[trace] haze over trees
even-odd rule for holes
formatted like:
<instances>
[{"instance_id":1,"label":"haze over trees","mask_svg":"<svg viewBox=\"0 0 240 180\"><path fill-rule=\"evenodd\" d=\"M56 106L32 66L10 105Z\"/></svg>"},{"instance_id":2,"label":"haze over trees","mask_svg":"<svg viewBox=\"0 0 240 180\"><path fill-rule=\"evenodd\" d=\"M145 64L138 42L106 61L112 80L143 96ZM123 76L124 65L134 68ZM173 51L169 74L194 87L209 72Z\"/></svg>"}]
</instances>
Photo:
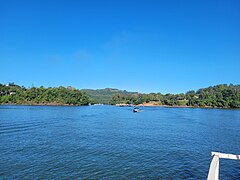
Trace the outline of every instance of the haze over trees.
<instances>
[{"instance_id":1,"label":"haze over trees","mask_svg":"<svg viewBox=\"0 0 240 180\"><path fill-rule=\"evenodd\" d=\"M87 92L85 93L91 98L92 102L92 103L103 104L109 104L111 101L113 96L116 95L126 95L135 94L138 92L129 92L125 90L120 90L112 88L106 88L104 89L99 89L95 90L91 89L82 89L83 92Z\"/></svg>"},{"instance_id":2,"label":"haze over trees","mask_svg":"<svg viewBox=\"0 0 240 180\"><path fill-rule=\"evenodd\" d=\"M70 86L66 87L50 87L46 88L42 86L37 88L38 87L25 88L24 86L20 86L13 83L10 83L7 85L0 84L0 104L21 104L44 105L88 105L89 103L93 104L97 103L114 105L119 104L130 104L137 105L145 103L151 103L155 105L178 106L205 107L228 108L240 108L240 85L231 85L223 84L200 89L196 91L191 90L185 93L175 94L169 94L154 93L146 94L134 92L129 92L116 89L109 88L96 90L87 89L81 90L76 89Z\"/></svg>"}]
</instances>

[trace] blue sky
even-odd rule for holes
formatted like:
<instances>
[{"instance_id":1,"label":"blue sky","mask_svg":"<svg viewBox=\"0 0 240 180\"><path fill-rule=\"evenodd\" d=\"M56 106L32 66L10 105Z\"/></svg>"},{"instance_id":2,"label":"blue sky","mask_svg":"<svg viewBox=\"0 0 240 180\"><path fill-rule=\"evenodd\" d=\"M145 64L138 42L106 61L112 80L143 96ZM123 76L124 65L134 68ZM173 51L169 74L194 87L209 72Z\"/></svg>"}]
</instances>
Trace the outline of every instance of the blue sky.
<instances>
[{"instance_id":1,"label":"blue sky","mask_svg":"<svg viewBox=\"0 0 240 180\"><path fill-rule=\"evenodd\" d=\"M171 0L167 1L155 0L54 0L20 0L1 0L0 5L0 83L14 82L27 87L33 86L72 86L80 89L85 88L93 88L93 89L110 87L142 92L178 93L224 83L240 84L240 1L236 0L215 1L203 0L196 1L190 0Z\"/></svg>"}]
</instances>

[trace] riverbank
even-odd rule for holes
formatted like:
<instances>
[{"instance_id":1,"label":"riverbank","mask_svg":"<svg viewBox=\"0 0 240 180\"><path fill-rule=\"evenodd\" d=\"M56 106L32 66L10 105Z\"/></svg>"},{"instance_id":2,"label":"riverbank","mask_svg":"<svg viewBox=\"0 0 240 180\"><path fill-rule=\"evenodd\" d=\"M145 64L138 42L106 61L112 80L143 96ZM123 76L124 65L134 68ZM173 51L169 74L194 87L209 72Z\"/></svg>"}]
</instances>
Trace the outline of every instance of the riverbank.
<instances>
[{"instance_id":1,"label":"riverbank","mask_svg":"<svg viewBox=\"0 0 240 180\"><path fill-rule=\"evenodd\" d=\"M3 104L4 103L0 104L1 105L6 105L21 106L88 106L86 105L78 105L70 104L56 103L25 103L21 104L13 103L5 103Z\"/></svg>"},{"instance_id":2,"label":"riverbank","mask_svg":"<svg viewBox=\"0 0 240 180\"><path fill-rule=\"evenodd\" d=\"M161 105L153 103L144 103L136 105L130 104L117 104L112 106L123 107L134 107L132 106L141 107L158 107L175 108L198 108L215 109L237 109L239 108L234 108L220 107L202 106L203 107L197 106L181 106L173 105L175 106L165 105ZM108 104L97 104L79 105L68 104L54 103L31 103L21 104L7 103L3 103L5 104L0 104L1 105L7 105L12 106L10 105L17 106L83 106L100 105L110 105Z\"/></svg>"},{"instance_id":3,"label":"riverbank","mask_svg":"<svg viewBox=\"0 0 240 180\"><path fill-rule=\"evenodd\" d=\"M150 107L180 107L182 108L187 107L185 108L189 107L192 108L195 106L176 106L162 105L158 103L150 102L148 103L144 103L135 105L133 104L116 104L116 106L123 107L135 106Z\"/></svg>"},{"instance_id":4,"label":"riverbank","mask_svg":"<svg viewBox=\"0 0 240 180\"><path fill-rule=\"evenodd\" d=\"M116 104L116 106L121 107L129 107L133 106L142 107L159 107L174 108L208 108L212 109L210 108L221 109L228 109L230 108L219 107L203 106L202 107L198 106L194 106L180 105L179 106L175 105L172 106L168 105L162 105L158 103L148 102L150 103L144 103L135 105L129 104Z\"/></svg>"}]
</instances>

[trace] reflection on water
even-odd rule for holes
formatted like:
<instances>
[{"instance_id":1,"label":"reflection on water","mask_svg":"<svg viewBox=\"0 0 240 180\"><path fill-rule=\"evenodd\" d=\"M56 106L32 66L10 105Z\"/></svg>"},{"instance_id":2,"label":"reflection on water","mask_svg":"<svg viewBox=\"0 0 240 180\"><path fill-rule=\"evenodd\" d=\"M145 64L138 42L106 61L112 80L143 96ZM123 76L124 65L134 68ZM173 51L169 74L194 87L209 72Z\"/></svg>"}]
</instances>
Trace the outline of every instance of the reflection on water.
<instances>
[{"instance_id":1,"label":"reflection on water","mask_svg":"<svg viewBox=\"0 0 240 180\"><path fill-rule=\"evenodd\" d=\"M210 151L216 151L239 154L240 150L240 110L203 109L185 108L142 107L143 113L132 113L132 107L97 106L81 107L37 106L0 106L0 178L17 179L25 178L30 179L34 178L49 179L65 178L130 179L206 179L211 158ZM220 177L224 179L240 179L240 165L239 161L220 160Z\"/></svg>"}]
</instances>

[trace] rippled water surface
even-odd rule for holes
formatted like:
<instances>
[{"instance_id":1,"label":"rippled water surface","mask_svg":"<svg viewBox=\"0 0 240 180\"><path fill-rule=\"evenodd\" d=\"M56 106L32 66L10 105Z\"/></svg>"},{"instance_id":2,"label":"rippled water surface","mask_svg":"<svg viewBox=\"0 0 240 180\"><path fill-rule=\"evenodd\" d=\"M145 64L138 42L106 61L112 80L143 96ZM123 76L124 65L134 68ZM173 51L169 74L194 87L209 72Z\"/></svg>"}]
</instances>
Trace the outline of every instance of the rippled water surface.
<instances>
[{"instance_id":1,"label":"rippled water surface","mask_svg":"<svg viewBox=\"0 0 240 180\"><path fill-rule=\"evenodd\" d=\"M240 154L240 110L206 109L180 108L142 107L143 113L132 113L132 107L97 106L79 107L35 106L0 106L0 179L31 179L35 178L46 179L66 179L70 178L81 179L89 178L104 179L206 179L211 159L210 153L213 151ZM225 179L240 179L240 161L220 159L220 178Z\"/></svg>"}]
</instances>

